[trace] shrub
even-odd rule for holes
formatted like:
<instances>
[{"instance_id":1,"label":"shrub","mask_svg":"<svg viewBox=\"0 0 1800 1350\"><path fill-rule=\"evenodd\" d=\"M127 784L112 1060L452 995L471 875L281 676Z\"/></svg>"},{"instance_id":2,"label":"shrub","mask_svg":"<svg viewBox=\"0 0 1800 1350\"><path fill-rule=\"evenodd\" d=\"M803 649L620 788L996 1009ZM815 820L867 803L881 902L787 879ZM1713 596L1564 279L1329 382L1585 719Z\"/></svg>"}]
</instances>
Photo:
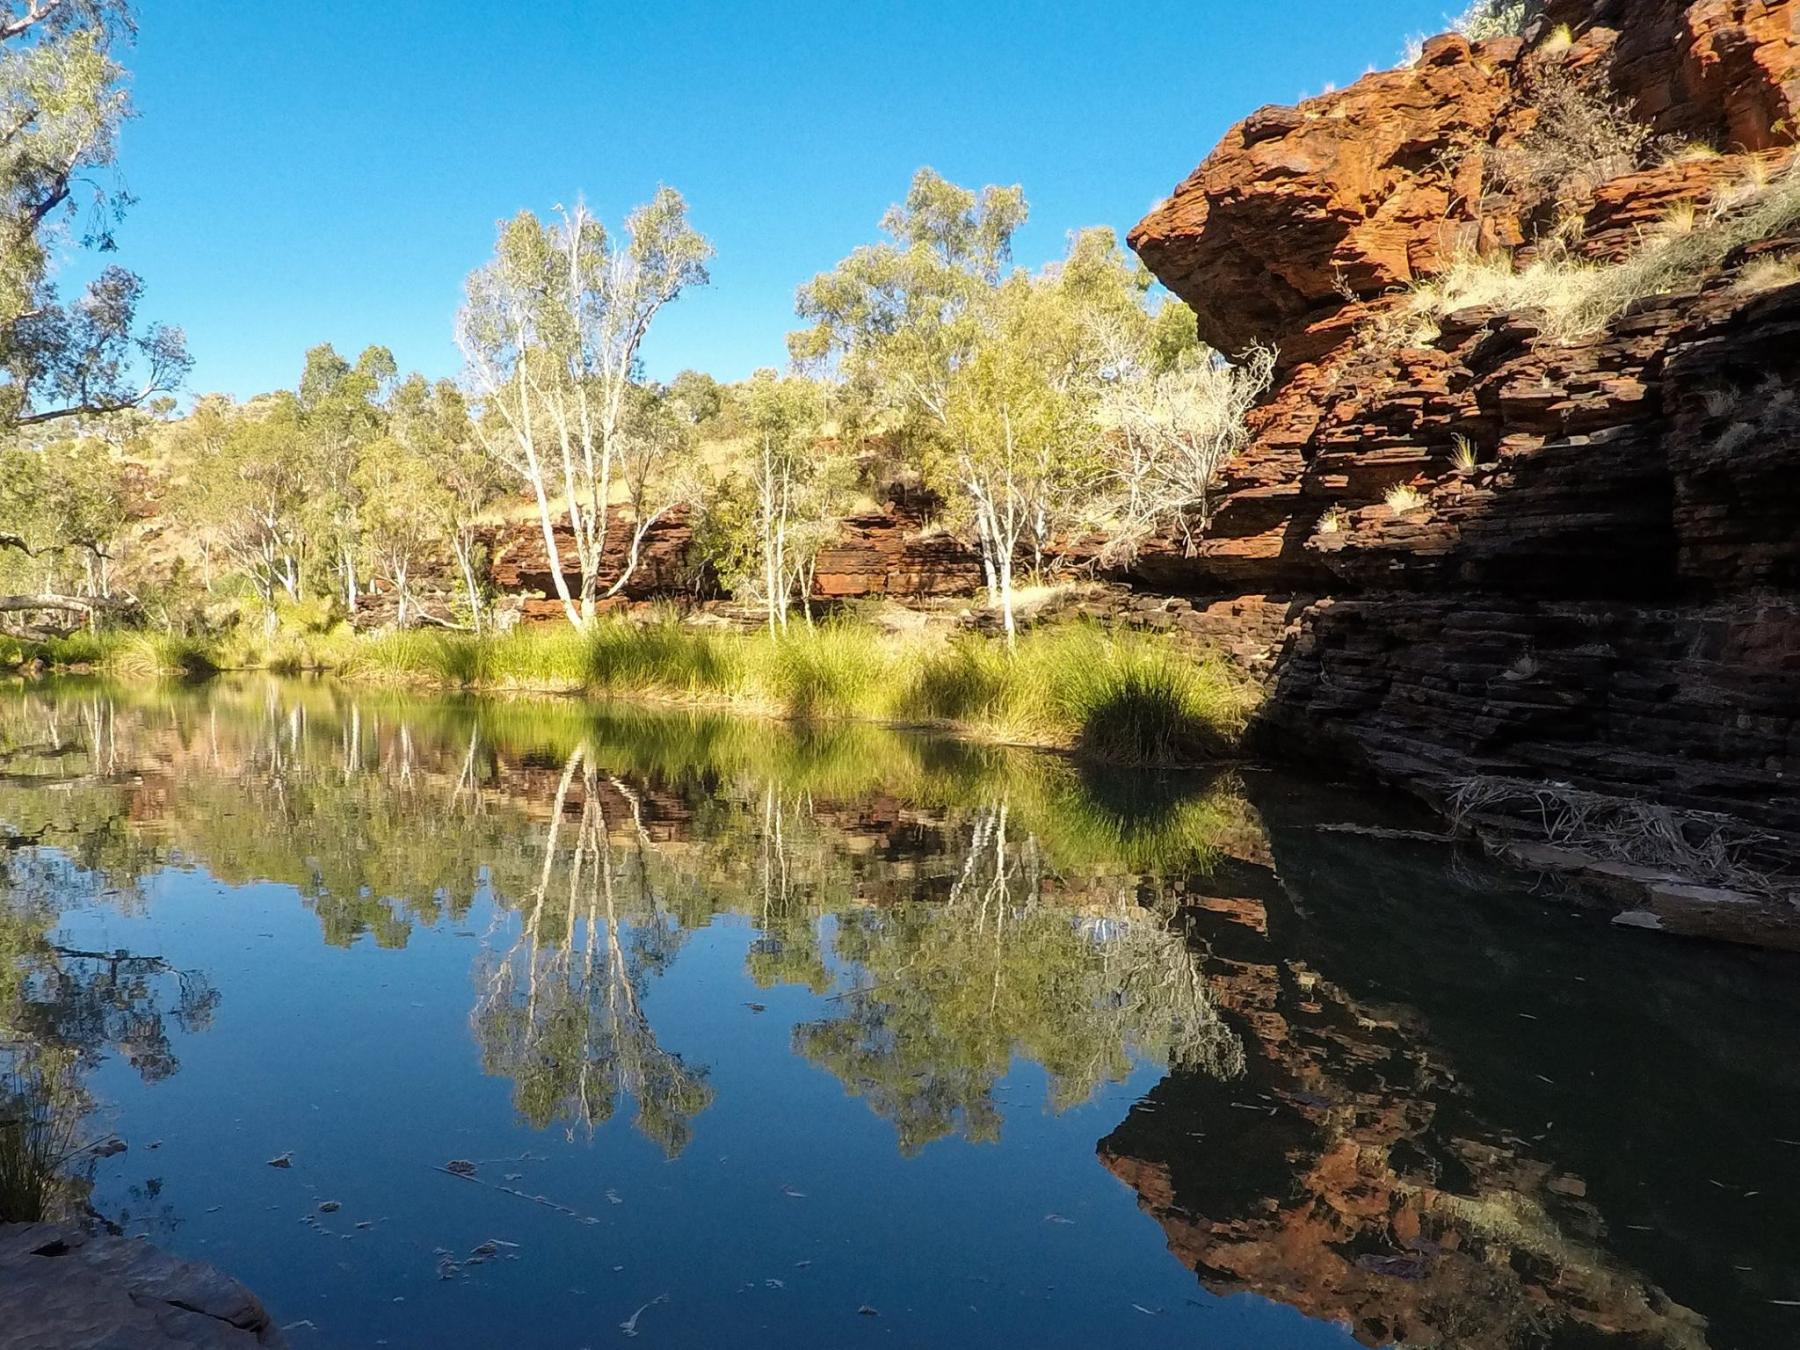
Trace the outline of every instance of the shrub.
<instances>
[{"instance_id":1,"label":"shrub","mask_svg":"<svg viewBox=\"0 0 1800 1350\"><path fill-rule=\"evenodd\" d=\"M1543 0L1476 0L1453 22L1452 27L1471 41L1480 41L1497 37L1520 36L1543 9Z\"/></svg>"},{"instance_id":2,"label":"shrub","mask_svg":"<svg viewBox=\"0 0 1800 1350\"><path fill-rule=\"evenodd\" d=\"M1539 68L1527 91L1528 102L1537 114L1532 126L1516 145L1493 155L1492 166L1497 184L1519 201L1526 211L1584 201L1603 183L1641 167L1651 156L1655 140L1651 129L1636 117L1631 106L1614 99L1594 81L1553 65Z\"/></svg>"}]
</instances>

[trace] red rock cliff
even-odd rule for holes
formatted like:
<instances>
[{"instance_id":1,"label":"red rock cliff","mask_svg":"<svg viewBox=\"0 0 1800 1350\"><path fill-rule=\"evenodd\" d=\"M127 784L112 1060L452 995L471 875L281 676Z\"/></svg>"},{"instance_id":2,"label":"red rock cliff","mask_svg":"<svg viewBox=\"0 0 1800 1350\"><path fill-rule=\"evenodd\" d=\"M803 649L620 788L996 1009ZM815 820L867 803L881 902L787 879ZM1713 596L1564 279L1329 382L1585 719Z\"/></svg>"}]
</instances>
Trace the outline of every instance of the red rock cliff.
<instances>
[{"instance_id":1,"label":"red rock cliff","mask_svg":"<svg viewBox=\"0 0 1800 1350\"><path fill-rule=\"evenodd\" d=\"M1192 594L1296 596L1265 725L1277 740L1349 757L1441 796L1470 774L1548 781L1744 819L1792 848L1800 821L1800 287L1770 259L1800 259L1800 229L1758 239L1676 293L1644 298L1591 338L1553 342L1531 313L1475 308L1448 315L1418 346L1358 340L1367 316L1460 249L1529 248L1519 205L1482 188L1466 147L1515 145L1536 116L1525 94L1536 62L1556 61L1609 84L1657 132L1704 142L1723 152L1620 176L1592 193L1579 252L1596 263L1618 260L1676 202L1698 202L1747 173L1781 174L1800 113L1800 0L1557 0L1524 39L1434 38L1411 68L1370 75L1340 93L1251 114L1130 236L1157 277L1197 310L1202 338L1228 352L1258 340L1281 345L1284 379L1258 416L1253 444L1229 467L1213 531L1192 559L1153 557L1140 578ZM1403 484L1420 502L1397 512L1384 499Z\"/></svg>"}]
</instances>

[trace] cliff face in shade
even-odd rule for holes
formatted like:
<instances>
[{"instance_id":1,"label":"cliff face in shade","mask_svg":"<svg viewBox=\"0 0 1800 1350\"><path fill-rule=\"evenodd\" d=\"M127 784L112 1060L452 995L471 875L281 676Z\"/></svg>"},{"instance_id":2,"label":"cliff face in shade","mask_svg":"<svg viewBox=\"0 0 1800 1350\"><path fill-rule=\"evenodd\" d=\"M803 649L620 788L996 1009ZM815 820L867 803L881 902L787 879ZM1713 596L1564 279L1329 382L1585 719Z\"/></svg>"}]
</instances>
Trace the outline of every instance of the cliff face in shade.
<instances>
[{"instance_id":1,"label":"cliff face in shade","mask_svg":"<svg viewBox=\"0 0 1800 1350\"><path fill-rule=\"evenodd\" d=\"M1705 203L1725 184L1785 172L1800 86L1800 3L1602 3L1558 3L1526 40L1433 39L1414 68L1369 76L1342 92L1249 117L1130 236L1146 263L1199 313L1202 336L1225 351L1268 340L1283 347L1283 380L1255 417L1253 443L1226 469L1213 530L1191 559L1161 553L1139 563L1139 582L1196 596L1294 596L1263 725L1273 743L1359 762L1440 799L1470 775L1531 779L1733 817L1770 836L1767 860L1792 855L1800 819L1800 285L1767 285L1769 259L1800 258L1800 232L1747 245L1682 292L1643 299L1591 339L1552 342L1528 314L1476 308L1449 315L1429 341L1395 350L1358 339L1388 289L1427 274L1454 248L1509 248L1525 237L1513 203L1473 191L1452 148L1471 142L1504 147L1536 116L1518 94L1533 62L1558 60L1610 81L1655 127L1734 151L1616 178L1593 195L1580 251L1593 262L1617 261L1677 202ZM1572 25L1572 48L1537 52L1551 20ZM1384 499L1399 484L1419 493L1419 506L1396 512ZM1457 466L1459 437L1475 448L1478 464Z\"/></svg>"}]
</instances>

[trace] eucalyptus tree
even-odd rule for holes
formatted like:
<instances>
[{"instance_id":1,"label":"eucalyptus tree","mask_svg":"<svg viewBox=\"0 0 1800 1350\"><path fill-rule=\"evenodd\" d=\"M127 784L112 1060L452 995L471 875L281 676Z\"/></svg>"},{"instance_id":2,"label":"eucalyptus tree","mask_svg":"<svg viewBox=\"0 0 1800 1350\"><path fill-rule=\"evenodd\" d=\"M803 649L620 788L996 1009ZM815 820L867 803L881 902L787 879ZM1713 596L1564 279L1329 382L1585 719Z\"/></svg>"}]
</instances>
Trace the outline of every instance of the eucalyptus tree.
<instances>
[{"instance_id":1,"label":"eucalyptus tree","mask_svg":"<svg viewBox=\"0 0 1800 1350\"><path fill-rule=\"evenodd\" d=\"M856 249L833 270L819 275L799 289L795 310L810 326L789 336L789 353L800 367L830 371L841 384L840 410L853 424L872 417L886 417L910 452L923 455L942 434L948 383L979 337L973 313L1010 264L1012 236L1029 215L1022 188L989 186L977 192L954 185L927 167L916 172L904 201L891 207L879 223L885 239Z\"/></svg>"},{"instance_id":2,"label":"eucalyptus tree","mask_svg":"<svg viewBox=\"0 0 1800 1350\"><path fill-rule=\"evenodd\" d=\"M412 507L433 521L438 537L448 546L460 572L471 626L478 635L484 626L483 592L478 569L482 518L504 496L508 478L477 438L463 394L451 380L431 384L415 373L399 386L390 400L392 436L402 452L426 467L433 482L423 486Z\"/></svg>"},{"instance_id":3,"label":"eucalyptus tree","mask_svg":"<svg viewBox=\"0 0 1800 1350\"><path fill-rule=\"evenodd\" d=\"M371 473L380 471L364 464L386 431L383 401L397 372L394 359L387 347L368 346L352 365L328 342L309 349L297 391L301 444L315 486L309 500L312 541L332 556L347 614L356 615L360 591L359 562L363 549L364 487Z\"/></svg>"},{"instance_id":4,"label":"eucalyptus tree","mask_svg":"<svg viewBox=\"0 0 1800 1350\"><path fill-rule=\"evenodd\" d=\"M813 452L819 438L823 404L817 384L802 377L779 378L773 370L759 371L748 386L746 403L753 444L748 460L752 490L754 533L760 556L760 584L769 630L773 634L786 627L795 586L810 579L810 558L799 535L801 524L817 514L806 501L820 460Z\"/></svg>"},{"instance_id":5,"label":"eucalyptus tree","mask_svg":"<svg viewBox=\"0 0 1800 1350\"><path fill-rule=\"evenodd\" d=\"M117 265L104 268L75 300L64 301L51 278L54 256L71 234L84 200L88 207L78 241L105 253L113 248L113 229L131 198L104 180L115 164L119 128L131 112L125 72L113 52L133 34L132 14L123 0L7 0L0 4L0 429L127 409L177 385L189 363L181 330L156 324L138 331L137 312L143 289L139 278Z\"/></svg>"},{"instance_id":6,"label":"eucalyptus tree","mask_svg":"<svg viewBox=\"0 0 1800 1350\"><path fill-rule=\"evenodd\" d=\"M249 585L272 623L279 599L300 600L304 594L313 486L304 458L296 452L302 437L301 411L297 399L285 391L240 407L218 398L201 401L175 445L178 498L183 517L204 533Z\"/></svg>"},{"instance_id":7,"label":"eucalyptus tree","mask_svg":"<svg viewBox=\"0 0 1800 1350\"><path fill-rule=\"evenodd\" d=\"M1165 369L1141 366L1120 372L1103 393L1099 418L1112 439L1107 500L1110 510L1109 552L1117 559L1128 559L1148 537L1173 524L1190 555L1210 523L1219 476L1226 463L1250 441L1246 416L1272 384L1276 355L1272 347L1254 346L1233 363L1208 350L1184 351Z\"/></svg>"},{"instance_id":8,"label":"eucalyptus tree","mask_svg":"<svg viewBox=\"0 0 1800 1350\"><path fill-rule=\"evenodd\" d=\"M569 621L578 626L592 619L598 599L622 590L636 564L636 547L609 586L602 581L615 476L619 474L632 389L638 380L641 344L657 314L689 287L706 283L712 247L689 223L681 194L666 187L626 218L623 239L614 239L583 203L548 224L527 210L501 225L493 259L469 276L456 332L479 404L476 426L490 454L518 476L535 501L551 575ZM672 479L642 484L640 513L634 521L634 545L678 493ZM577 563L578 591L569 589L557 536L559 506Z\"/></svg>"}]
</instances>

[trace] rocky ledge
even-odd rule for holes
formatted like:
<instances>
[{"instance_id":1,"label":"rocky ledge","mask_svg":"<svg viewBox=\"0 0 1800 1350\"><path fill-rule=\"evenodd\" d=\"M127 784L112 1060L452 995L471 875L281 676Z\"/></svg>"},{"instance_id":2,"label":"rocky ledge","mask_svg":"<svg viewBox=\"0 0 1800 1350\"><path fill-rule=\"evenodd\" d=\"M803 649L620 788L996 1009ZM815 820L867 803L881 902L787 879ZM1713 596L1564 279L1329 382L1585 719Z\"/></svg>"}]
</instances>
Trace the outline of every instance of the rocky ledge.
<instances>
[{"instance_id":1,"label":"rocky ledge","mask_svg":"<svg viewBox=\"0 0 1800 1350\"><path fill-rule=\"evenodd\" d=\"M143 1242L48 1224L0 1224L0 1346L10 1350L152 1350L159 1346L240 1348L285 1346L286 1342L257 1298L241 1284L207 1265L179 1260Z\"/></svg>"}]
</instances>

